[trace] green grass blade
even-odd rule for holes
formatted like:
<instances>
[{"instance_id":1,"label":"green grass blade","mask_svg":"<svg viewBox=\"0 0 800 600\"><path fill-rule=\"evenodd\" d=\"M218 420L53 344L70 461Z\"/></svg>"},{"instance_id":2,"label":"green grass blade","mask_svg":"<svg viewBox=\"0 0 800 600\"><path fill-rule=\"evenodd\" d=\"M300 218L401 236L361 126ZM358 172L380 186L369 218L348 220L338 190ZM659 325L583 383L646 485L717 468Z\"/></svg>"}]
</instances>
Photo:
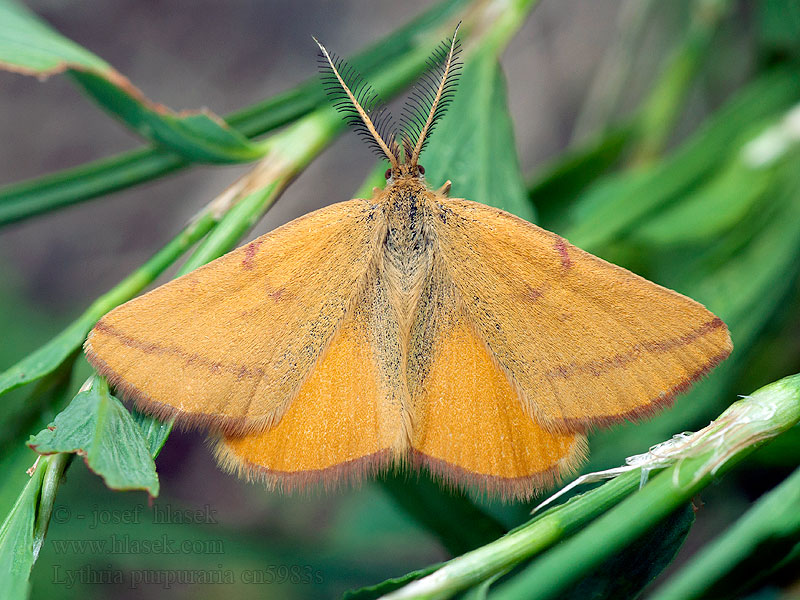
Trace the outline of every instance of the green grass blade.
<instances>
[{"instance_id":1,"label":"green grass blade","mask_svg":"<svg viewBox=\"0 0 800 600\"><path fill-rule=\"evenodd\" d=\"M343 595L342 600L376 600L384 596L389 593L401 588L407 584L430 574L439 568L442 564L435 564L406 574L400 577L388 579L378 584L348 591Z\"/></svg>"},{"instance_id":2,"label":"green grass blade","mask_svg":"<svg viewBox=\"0 0 800 600\"><path fill-rule=\"evenodd\" d=\"M61 72L69 65L73 65L77 68L109 72L113 69L110 65L86 49L56 32L23 5L13 0L0 0L0 66L10 71L42 76Z\"/></svg>"},{"instance_id":3,"label":"green grass blade","mask_svg":"<svg viewBox=\"0 0 800 600\"><path fill-rule=\"evenodd\" d=\"M686 539L695 521L695 510L691 503L687 503L657 524L640 538L617 554L611 556L585 576L575 585L561 595L559 600L583 600L587 598L636 598L642 590L670 564Z\"/></svg>"},{"instance_id":4,"label":"green grass blade","mask_svg":"<svg viewBox=\"0 0 800 600\"><path fill-rule=\"evenodd\" d=\"M138 149L45 176L13 184L0 188L0 225L16 221L148 181L187 167L193 164L178 155L155 147ZM353 56L350 61L368 79L423 47L427 49L431 42L428 36L450 18L459 13L471 0L445 0L398 30ZM247 108L235 112L225 117L228 124L249 138L266 133L297 119L328 102L318 78L314 77L300 86Z\"/></svg>"},{"instance_id":5,"label":"green grass blade","mask_svg":"<svg viewBox=\"0 0 800 600\"><path fill-rule=\"evenodd\" d=\"M17 221L145 182L186 167L190 164L179 156L157 148L143 148L85 164L78 167L0 188L0 226Z\"/></svg>"},{"instance_id":6,"label":"green grass blade","mask_svg":"<svg viewBox=\"0 0 800 600\"><path fill-rule=\"evenodd\" d=\"M36 516L36 508L45 472L45 468L37 468L23 489L13 507L0 528L0 588L7 600L26 600L29 592L29 577L34 561L34 531Z\"/></svg>"},{"instance_id":7,"label":"green grass blade","mask_svg":"<svg viewBox=\"0 0 800 600\"><path fill-rule=\"evenodd\" d=\"M66 71L100 106L143 137L191 161L226 163L248 161L258 158L263 152L262 148L209 111L175 112L149 100L122 75L105 62L52 29L34 14L12 0L0 0L0 68L41 78Z\"/></svg>"},{"instance_id":8,"label":"green grass blade","mask_svg":"<svg viewBox=\"0 0 800 600\"><path fill-rule=\"evenodd\" d=\"M631 472L620 476L602 486L571 499L563 505L545 512L493 542L450 561L432 575L410 584L386 596L393 600L436 597L446 598L461 590L469 588L492 576L496 573L512 567L525 559L538 554L581 527L619 502L635 490L639 484L640 476L638 472Z\"/></svg>"},{"instance_id":9,"label":"green grass blade","mask_svg":"<svg viewBox=\"0 0 800 600\"><path fill-rule=\"evenodd\" d=\"M748 140L742 138L742 131L752 131L753 125L775 117L792 105L800 94L800 80L790 70L776 70L750 84L719 110L686 142L669 157L650 168L628 171L602 180L588 190L571 208L567 216L569 224L561 233L573 243L590 251L610 242L644 219L651 211L664 206L712 173Z\"/></svg>"},{"instance_id":10,"label":"green grass blade","mask_svg":"<svg viewBox=\"0 0 800 600\"><path fill-rule=\"evenodd\" d=\"M107 293L96 300L79 318L46 344L0 374L0 396L6 392L40 379L56 370L67 361L75 357L75 353L80 349L91 327L109 310L133 297L149 284L189 248L210 231L218 219L211 210L206 210L163 248L144 264Z\"/></svg>"},{"instance_id":11,"label":"green grass blade","mask_svg":"<svg viewBox=\"0 0 800 600\"><path fill-rule=\"evenodd\" d=\"M491 594L491 598L558 598L607 559L618 553L682 505L715 478L728 470L765 440L784 433L800 421L800 375L794 375L764 387L743 400L735 402L713 423L696 434L691 444L675 446L678 452L673 459L674 464L638 490L641 478L641 467L631 468L614 479L561 505L550 509L496 541L450 561L431 575L413 582L386 596L387 600L419 598L447 598L546 550L582 527L580 531L556 546Z\"/></svg>"},{"instance_id":12,"label":"green grass blade","mask_svg":"<svg viewBox=\"0 0 800 600\"><path fill-rule=\"evenodd\" d=\"M773 490L757 501L755 505L728 530L701 550L684 569L680 571L662 588L653 596L653 600L687 600L712 597L732 597L749 582L776 567L781 557L786 556L800 541L800 467L794 473Z\"/></svg>"},{"instance_id":13,"label":"green grass blade","mask_svg":"<svg viewBox=\"0 0 800 600\"><path fill-rule=\"evenodd\" d=\"M715 479L729 470L763 441L790 429L800 421L800 375L794 375L764 387L743 400L733 403L708 430L707 438L701 439L688 455L654 478L644 487L559 546L537 560L509 582L501 586L493 597L499 600L524 597L533 600L560 598L561 593L608 557L612 556L642 535L660 520L666 517Z\"/></svg>"}]
</instances>

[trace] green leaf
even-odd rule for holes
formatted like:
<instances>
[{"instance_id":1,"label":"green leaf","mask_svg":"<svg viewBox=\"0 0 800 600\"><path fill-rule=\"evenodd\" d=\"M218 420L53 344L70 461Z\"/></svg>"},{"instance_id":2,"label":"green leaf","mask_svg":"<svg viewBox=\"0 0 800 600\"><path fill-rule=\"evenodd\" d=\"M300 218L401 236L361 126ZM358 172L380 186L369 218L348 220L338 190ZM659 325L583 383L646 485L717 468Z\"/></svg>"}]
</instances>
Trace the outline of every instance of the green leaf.
<instances>
[{"instance_id":1,"label":"green leaf","mask_svg":"<svg viewBox=\"0 0 800 600\"><path fill-rule=\"evenodd\" d=\"M79 352L77 349L74 354L55 369L42 377L28 389L16 394L10 394L3 398L3 418L0 424L0 454L13 446L24 443L30 431L39 429L50 421L56 412L62 409L75 394L71 387L74 364Z\"/></svg>"},{"instance_id":2,"label":"green leaf","mask_svg":"<svg viewBox=\"0 0 800 600\"><path fill-rule=\"evenodd\" d=\"M265 149L262 144L250 141L242 134L228 125L222 118L207 110L175 112L163 106L152 102L126 80L120 81L92 71L71 70L70 75L106 110L120 119L144 138L150 140L192 162L225 163L236 163L257 160L263 156Z\"/></svg>"},{"instance_id":3,"label":"green leaf","mask_svg":"<svg viewBox=\"0 0 800 600\"><path fill-rule=\"evenodd\" d=\"M516 151L511 119L508 108L505 81L493 47L487 47L471 56L464 68L453 102L433 133L420 161L426 169L426 177L434 189L448 180L454 182L449 196L463 198L501 208L529 221L535 220L535 211L528 198Z\"/></svg>"},{"instance_id":4,"label":"green leaf","mask_svg":"<svg viewBox=\"0 0 800 600\"><path fill-rule=\"evenodd\" d=\"M415 580L419 579L432 573L440 567L442 563L437 563L418 570L412 571L402 576L389 579L375 585L347 591L343 596L343 600L375 600L393 591L398 589Z\"/></svg>"},{"instance_id":5,"label":"green leaf","mask_svg":"<svg viewBox=\"0 0 800 600\"><path fill-rule=\"evenodd\" d=\"M650 168L627 171L613 177L606 178L590 188L569 210L570 226L561 233L573 243L589 251L612 240L643 220L652 211L663 207L711 174L747 141L742 135L743 130L752 130L753 124L769 119L792 105L800 94L800 81L792 71L776 70L751 83L711 117L694 135L669 157Z\"/></svg>"},{"instance_id":6,"label":"green leaf","mask_svg":"<svg viewBox=\"0 0 800 600\"><path fill-rule=\"evenodd\" d=\"M586 143L581 147L567 151L551 163L538 170L530 180L529 187L529 198L536 208L544 228L558 231L563 225L564 213L572 202L590 185L600 178L619 160L630 140L632 126L622 126Z\"/></svg>"},{"instance_id":7,"label":"green leaf","mask_svg":"<svg viewBox=\"0 0 800 600\"><path fill-rule=\"evenodd\" d=\"M705 185L695 192L687 195L636 229L630 236L635 241L653 245L665 245L690 244L708 241L730 229L742 220L769 188L775 178L773 170L748 167L738 158L722 170Z\"/></svg>"},{"instance_id":8,"label":"green leaf","mask_svg":"<svg viewBox=\"0 0 800 600\"><path fill-rule=\"evenodd\" d=\"M423 474L409 482L407 474L389 473L381 479L382 488L408 513L419 523L429 531L435 534L444 547L453 555L461 554L499 538L506 533L506 529L498 521L475 505L464 493L445 489L436 482ZM469 527L464 527L464 523L470 523Z\"/></svg>"},{"instance_id":9,"label":"green leaf","mask_svg":"<svg viewBox=\"0 0 800 600\"><path fill-rule=\"evenodd\" d=\"M134 420L141 430L150 454L154 459L159 454L168 437L171 432L173 425L173 421L162 421L133 409L131 413Z\"/></svg>"},{"instance_id":10,"label":"green leaf","mask_svg":"<svg viewBox=\"0 0 800 600\"><path fill-rule=\"evenodd\" d=\"M790 53L796 57L800 55L800 6L795 0L760 0L757 16L758 20L758 31L761 43L774 51Z\"/></svg>"},{"instance_id":11,"label":"green leaf","mask_svg":"<svg viewBox=\"0 0 800 600\"><path fill-rule=\"evenodd\" d=\"M83 317L73 323L43 346L0 374L0 395L21 386L38 380L52 372L69 361L74 360L88 332L97 320Z\"/></svg>"},{"instance_id":12,"label":"green leaf","mask_svg":"<svg viewBox=\"0 0 800 600\"><path fill-rule=\"evenodd\" d=\"M192 164L180 156L157 147L145 147L0 188L0 225L23 219L67 205L79 202L145 182L187 167ZM427 43L426 34L441 24L445 19L461 13L468 0L443 0L409 23L350 58L349 62L368 79ZM247 137L255 137L298 119L328 101L317 77L313 77L299 86L226 116L226 122Z\"/></svg>"},{"instance_id":13,"label":"green leaf","mask_svg":"<svg viewBox=\"0 0 800 600\"><path fill-rule=\"evenodd\" d=\"M655 594L653 600L687 600L691 598L713 598L734 597L749 582L778 566L781 558L791 553L800 542L800 467L792 475L763 497L729 529L695 555L690 563Z\"/></svg>"},{"instance_id":14,"label":"green leaf","mask_svg":"<svg viewBox=\"0 0 800 600\"><path fill-rule=\"evenodd\" d=\"M47 24L40 20L23 5L12 0L0 0L0 65L7 70L31 75L42 76L63 72L71 64L76 68L91 69L110 73L113 69L110 65L87 50L51 29Z\"/></svg>"},{"instance_id":15,"label":"green leaf","mask_svg":"<svg viewBox=\"0 0 800 600\"><path fill-rule=\"evenodd\" d=\"M37 467L0 528L0 590L3 590L3 597L9 600L27 600L29 589L29 577L34 561L34 531L37 505L45 469Z\"/></svg>"},{"instance_id":16,"label":"green leaf","mask_svg":"<svg viewBox=\"0 0 800 600\"><path fill-rule=\"evenodd\" d=\"M128 411L109 391L104 378L93 377L89 388L77 394L68 407L56 417L54 423L29 440L28 445L40 454L73 453L83 457L88 467L103 478L109 488L119 490L145 489L153 497L158 495L159 483L152 457L141 430Z\"/></svg>"},{"instance_id":17,"label":"green leaf","mask_svg":"<svg viewBox=\"0 0 800 600\"><path fill-rule=\"evenodd\" d=\"M634 598L660 573L670 564L686 539L695 520L695 513L691 503L677 510L651 529L637 541L611 557L585 577L582 581L558 597L562 600L576 600L612 598Z\"/></svg>"},{"instance_id":18,"label":"green leaf","mask_svg":"<svg viewBox=\"0 0 800 600\"><path fill-rule=\"evenodd\" d=\"M797 256L800 249L800 204L797 200L800 189L800 171L794 168L794 179L770 197L772 213L764 226L742 244L743 239L732 239L727 250L733 255L723 260L713 269L713 273L705 273L700 269L694 269L691 277L686 279L686 290L690 296L719 311L723 318L733 320L734 343L747 336L747 343L751 343L760 328L793 280L792 275L798 268Z\"/></svg>"},{"instance_id":19,"label":"green leaf","mask_svg":"<svg viewBox=\"0 0 800 600\"><path fill-rule=\"evenodd\" d=\"M0 0L0 68L41 78L66 71L106 110L117 117L143 137L169 149L189 161L220 163L231 163L254 160L262 156L263 152L261 145L250 142L244 135L228 126L221 118L208 111L186 112L177 113L148 99L122 75L101 59L58 33L25 8L12 0Z\"/></svg>"}]
</instances>

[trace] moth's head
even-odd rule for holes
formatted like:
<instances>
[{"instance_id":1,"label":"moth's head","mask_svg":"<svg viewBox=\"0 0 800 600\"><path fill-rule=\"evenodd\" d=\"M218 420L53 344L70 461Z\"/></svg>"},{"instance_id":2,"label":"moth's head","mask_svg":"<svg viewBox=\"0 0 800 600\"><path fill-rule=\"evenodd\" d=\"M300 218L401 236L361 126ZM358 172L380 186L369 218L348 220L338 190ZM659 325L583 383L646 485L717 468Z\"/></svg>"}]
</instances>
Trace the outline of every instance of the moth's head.
<instances>
[{"instance_id":1,"label":"moth's head","mask_svg":"<svg viewBox=\"0 0 800 600\"><path fill-rule=\"evenodd\" d=\"M422 165L409 163L398 163L397 167L391 167L387 169L384 175L387 183L393 183L399 180L416 179L424 180L425 169Z\"/></svg>"},{"instance_id":2,"label":"moth's head","mask_svg":"<svg viewBox=\"0 0 800 600\"><path fill-rule=\"evenodd\" d=\"M458 25L452 37L442 42L428 61L429 69L424 73L404 106L399 128L375 91L355 71L341 59L331 54L314 38L320 49L319 64L326 90L335 108L344 114L345 121L361 135L378 155L389 160L391 166L386 172L387 182L424 178L424 169L419 163L419 158L433 130L452 100L462 65L459 60L460 42L457 38Z\"/></svg>"}]
</instances>

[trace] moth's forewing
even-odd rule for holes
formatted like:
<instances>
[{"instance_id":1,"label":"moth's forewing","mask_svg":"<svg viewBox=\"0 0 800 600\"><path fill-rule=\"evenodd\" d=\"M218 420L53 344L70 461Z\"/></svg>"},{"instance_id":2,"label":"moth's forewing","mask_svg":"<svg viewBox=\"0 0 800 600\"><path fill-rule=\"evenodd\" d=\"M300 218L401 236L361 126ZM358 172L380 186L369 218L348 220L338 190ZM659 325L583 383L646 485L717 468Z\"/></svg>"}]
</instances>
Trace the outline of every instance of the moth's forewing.
<instances>
[{"instance_id":1,"label":"moth's forewing","mask_svg":"<svg viewBox=\"0 0 800 600\"><path fill-rule=\"evenodd\" d=\"M475 330L518 391L527 410L538 422L552 431L573 432L654 414L725 358L733 349L725 323L697 302L574 247L560 237L502 211L465 200L440 199L439 218L434 220L440 253Z\"/></svg>"},{"instance_id":2,"label":"moth's forewing","mask_svg":"<svg viewBox=\"0 0 800 600\"><path fill-rule=\"evenodd\" d=\"M337 329L373 259L378 226L372 205L362 199L332 205L296 220L192 272L123 305L103 317L91 332L84 348L92 365L142 410L163 418L176 417L179 424L204 426L240 433L267 429L280 418Z\"/></svg>"}]
</instances>

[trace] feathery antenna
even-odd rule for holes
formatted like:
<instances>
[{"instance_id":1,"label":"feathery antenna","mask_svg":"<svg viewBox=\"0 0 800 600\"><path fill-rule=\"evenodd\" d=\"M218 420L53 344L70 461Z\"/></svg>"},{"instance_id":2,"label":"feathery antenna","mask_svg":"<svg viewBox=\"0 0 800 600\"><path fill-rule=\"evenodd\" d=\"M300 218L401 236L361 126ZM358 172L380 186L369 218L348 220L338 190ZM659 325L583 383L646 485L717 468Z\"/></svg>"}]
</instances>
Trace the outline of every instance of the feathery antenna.
<instances>
[{"instance_id":1,"label":"feathery antenna","mask_svg":"<svg viewBox=\"0 0 800 600\"><path fill-rule=\"evenodd\" d=\"M428 60L429 69L415 86L408 101L404 107L401 121L402 139L406 160L411 166L416 166L420 155L426 144L429 136L453 99L458 78L463 67L459 59L461 45L457 37L460 22L456 28L451 39L441 43Z\"/></svg>"},{"instance_id":2,"label":"feathery antenna","mask_svg":"<svg viewBox=\"0 0 800 600\"><path fill-rule=\"evenodd\" d=\"M319 65L326 91L336 109L344 115L346 121L355 131L361 135L379 156L385 156L391 163L393 169L397 170L400 158L400 148L396 140L397 128L393 119L375 91L353 68L340 58L330 54L327 50L317 39L313 38L320 48Z\"/></svg>"}]
</instances>

